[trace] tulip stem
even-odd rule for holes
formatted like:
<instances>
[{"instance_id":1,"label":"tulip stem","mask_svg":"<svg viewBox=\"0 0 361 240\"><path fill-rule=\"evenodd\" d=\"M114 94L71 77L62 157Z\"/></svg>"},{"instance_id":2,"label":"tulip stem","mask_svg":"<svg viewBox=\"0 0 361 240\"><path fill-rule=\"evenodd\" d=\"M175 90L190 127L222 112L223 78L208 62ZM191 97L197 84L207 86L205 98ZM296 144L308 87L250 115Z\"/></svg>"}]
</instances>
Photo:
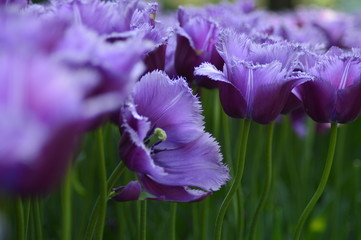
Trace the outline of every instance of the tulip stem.
<instances>
[{"instance_id":1,"label":"tulip stem","mask_svg":"<svg viewBox=\"0 0 361 240\"><path fill-rule=\"evenodd\" d=\"M99 198L99 205L97 228L97 239L103 239L103 235L105 219L106 215L107 203L108 194L107 189L106 167L104 147L103 134L102 128L99 128L97 132L98 143L99 151L99 176L100 184L99 193L100 191Z\"/></svg>"},{"instance_id":2,"label":"tulip stem","mask_svg":"<svg viewBox=\"0 0 361 240\"><path fill-rule=\"evenodd\" d=\"M16 204L16 211L17 229L17 236L19 240L24 240L25 238L25 232L24 215L23 204L21 198L18 198Z\"/></svg>"},{"instance_id":3,"label":"tulip stem","mask_svg":"<svg viewBox=\"0 0 361 240\"><path fill-rule=\"evenodd\" d=\"M63 225L62 223L63 229L62 234L63 240L70 240L71 238L71 234L72 218L71 214L72 206L71 198L72 199L71 178L71 162L69 162L66 177L64 182L63 191Z\"/></svg>"},{"instance_id":4,"label":"tulip stem","mask_svg":"<svg viewBox=\"0 0 361 240\"><path fill-rule=\"evenodd\" d=\"M222 236L222 230L223 220L225 216L228 207L234 195L237 191L239 188L242 179L245 161L249 131L251 123L251 120L245 118L241 136L240 157L239 161L237 165L237 169L236 176L231 187L221 205L216 221L215 232L215 238L216 240L220 240Z\"/></svg>"},{"instance_id":5,"label":"tulip stem","mask_svg":"<svg viewBox=\"0 0 361 240\"><path fill-rule=\"evenodd\" d=\"M24 210L25 214L24 218L25 230L25 239L29 239L28 235L29 231L30 219L31 213L30 215L31 209L31 200L29 199L24 199Z\"/></svg>"},{"instance_id":6,"label":"tulip stem","mask_svg":"<svg viewBox=\"0 0 361 240\"><path fill-rule=\"evenodd\" d=\"M321 196L325 188L332 166L335 151L337 138L337 124L336 122L332 122L331 127L331 131L328 154L325 165L321 179L316 191L307 205L303 211L297 225L294 237L294 240L298 240L300 238L303 226L314 207Z\"/></svg>"},{"instance_id":7,"label":"tulip stem","mask_svg":"<svg viewBox=\"0 0 361 240\"><path fill-rule=\"evenodd\" d=\"M116 166L114 170L111 174L107 181L107 189L108 193L112 191L112 189L121 175L125 170L126 168L122 161L119 161L118 165Z\"/></svg>"},{"instance_id":8,"label":"tulip stem","mask_svg":"<svg viewBox=\"0 0 361 240\"><path fill-rule=\"evenodd\" d=\"M40 206L40 202L39 197L35 197L32 201L33 207L33 218L35 230L35 235L37 240L42 240L42 224L41 219Z\"/></svg>"},{"instance_id":9,"label":"tulip stem","mask_svg":"<svg viewBox=\"0 0 361 240\"><path fill-rule=\"evenodd\" d=\"M100 197L98 196L95 203L90 217L90 221L87 227L85 238L85 239L90 240L92 239L94 232L95 227L97 223L97 217L99 213L100 209ZM122 161L119 161L118 165L116 166L114 170L111 174L107 181L107 192L109 193L114 186L116 182L124 171L125 170L125 166Z\"/></svg>"},{"instance_id":10,"label":"tulip stem","mask_svg":"<svg viewBox=\"0 0 361 240\"><path fill-rule=\"evenodd\" d=\"M177 204L175 201L174 203L170 203L171 207L171 227L170 236L170 240L176 240L176 216L177 208Z\"/></svg>"},{"instance_id":11,"label":"tulip stem","mask_svg":"<svg viewBox=\"0 0 361 240\"><path fill-rule=\"evenodd\" d=\"M140 224L140 240L146 240L146 236L147 218L147 200L142 200L141 203L141 207Z\"/></svg>"},{"instance_id":12,"label":"tulip stem","mask_svg":"<svg viewBox=\"0 0 361 240\"><path fill-rule=\"evenodd\" d=\"M273 138L274 126L274 122L272 122L269 126L268 132L267 143L267 147L266 168L266 180L261 197L252 220L250 230L250 239L256 239L256 231L259 218L267 200L270 190L272 182L272 146Z\"/></svg>"}]
</instances>

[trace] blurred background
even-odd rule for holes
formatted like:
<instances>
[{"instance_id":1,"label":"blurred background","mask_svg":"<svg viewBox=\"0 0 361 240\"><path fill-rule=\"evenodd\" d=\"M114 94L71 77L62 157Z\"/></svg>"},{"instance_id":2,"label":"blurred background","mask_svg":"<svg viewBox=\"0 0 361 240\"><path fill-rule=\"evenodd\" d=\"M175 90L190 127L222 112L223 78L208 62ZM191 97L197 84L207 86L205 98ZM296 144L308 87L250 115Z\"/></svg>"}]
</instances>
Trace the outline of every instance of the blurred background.
<instances>
[{"instance_id":1,"label":"blurred background","mask_svg":"<svg viewBox=\"0 0 361 240\"><path fill-rule=\"evenodd\" d=\"M361 0L255 0L258 6L263 7L267 7L275 10L280 9L291 8L298 5L315 5L324 7L328 7L343 11L352 12L361 7ZM162 2L165 8L177 8L178 5L184 5L189 4L200 5L208 3L220 2L217 0L159 0L159 2Z\"/></svg>"}]
</instances>

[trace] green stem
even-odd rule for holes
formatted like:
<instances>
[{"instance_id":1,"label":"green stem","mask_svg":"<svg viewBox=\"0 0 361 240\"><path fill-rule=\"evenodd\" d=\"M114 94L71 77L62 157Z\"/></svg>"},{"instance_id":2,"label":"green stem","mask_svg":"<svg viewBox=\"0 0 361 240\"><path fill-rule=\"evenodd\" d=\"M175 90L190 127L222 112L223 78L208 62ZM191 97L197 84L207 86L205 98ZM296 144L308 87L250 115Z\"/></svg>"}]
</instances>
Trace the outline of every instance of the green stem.
<instances>
[{"instance_id":1,"label":"green stem","mask_svg":"<svg viewBox=\"0 0 361 240\"><path fill-rule=\"evenodd\" d=\"M202 207L200 207L201 213L201 225L200 240L207 240L207 234L208 226L209 214L210 202L210 198L208 198L203 201Z\"/></svg>"},{"instance_id":2,"label":"green stem","mask_svg":"<svg viewBox=\"0 0 361 240\"><path fill-rule=\"evenodd\" d=\"M141 203L141 208L140 225L140 240L146 240L146 236L147 218L147 200L142 200Z\"/></svg>"},{"instance_id":3,"label":"green stem","mask_svg":"<svg viewBox=\"0 0 361 240\"><path fill-rule=\"evenodd\" d=\"M107 188L106 168L104 147L103 134L101 127L97 132L98 144L100 157L99 155L99 178L100 184L99 193L100 191L99 198L99 205L97 224L97 239L103 239L103 235L105 219L106 216L107 202L108 195Z\"/></svg>"},{"instance_id":4,"label":"green stem","mask_svg":"<svg viewBox=\"0 0 361 240\"><path fill-rule=\"evenodd\" d=\"M65 178L63 190L63 220L62 227L63 225L62 238L64 240L70 240L71 238L71 234L72 218L71 214L72 210L72 199L71 178L71 163L70 161L68 165L69 165L66 178Z\"/></svg>"},{"instance_id":5,"label":"green stem","mask_svg":"<svg viewBox=\"0 0 361 240\"><path fill-rule=\"evenodd\" d=\"M19 240L24 240L25 238L25 232L24 215L23 204L21 198L18 198L16 204L16 211L17 229L17 236Z\"/></svg>"},{"instance_id":6,"label":"green stem","mask_svg":"<svg viewBox=\"0 0 361 240\"><path fill-rule=\"evenodd\" d=\"M304 224L314 207L321 196L325 188L331 169L333 161L335 149L336 148L337 132L337 123L333 122L332 121L331 128L331 133L328 153L326 161L324 170L322 175L321 180L316 191L302 213L297 225L294 237L294 240L298 240L300 237L302 230Z\"/></svg>"},{"instance_id":7,"label":"green stem","mask_svg":"<svg viewBox=\"0 0 361 240\"><path fill-rule=\"evenodd\" d=\"M247 147L248 137L250 127L251 123L251 120L247 119L245 119L241 137L242 139L240 149L240 159L237 165L237 169L236 176L232 185L224 200L223 201L218 214L216 222L215 231L215 238L216 240L220 240L222 236L222 230L223 220L225 216L228 207L235 193L236 193L240 186L243 174L245 159Z\"/></svg>"},{"instance_id":8,"label":"green stem","mask_svg":"<svg viewBox=\"0 0 361 240\"><path fill-rule=\"evenodd\" d=\"M213 106L213 129L214 137L217 138L219 137L220 121L220 105L219 101L218 92L216 89L214 92L213 101L214 99Z\"/></svg>"},{"instance_id":9,"label":"green stem","mask_svg":"<svg viewBox=\"0 0 361 240\"><path fill-rule=\"evenodd\" d=\"M176 240L176 217L177 207L177 203L170 203L171 205L171 226L170 231L171 229L170 234L170 240Z\"/></svg>"},{"instance_id":10,"label":"green stem","mask_svg":"<svg viewBox=\"0 0 361 240\"><path fill-rule=\"evenodd\" d=\"M337 150L335 154L334 161L334 172L333 170L334 176L333 175L335 190L333 201L333 207L331 227L330 233L331 239L342 239L340 234L339 227L341 225L340 221L342 221L342 217L340 213L341 213L339 206L343 205L341 201L343 195L342 188L344 176L343 175L343 171L344 162L342 158L344 155L345 150L345 146L347 142L346 134L347 128L347 124L338 129ZM360 238L361 240L361 235Z\"/></svg>"},{"instance_id":11,"label":"green stem","mask_svg":"<svg viewBox=\"0 0 361 240\"><path fill-rule=\"evenodd\" d=\"M100 210L99 197L96 200L96 201L92 210L91 217L90 215L90 220L88 224L84 240L91 240L93 238L94 230L95 232L95 227L97 223L97 218L99 210Z\"/></svg>"},{"instance_id":12,"label":"green stem","mask_svg":"<svg viewBox=\"0 0 361 240\"><path fill-rule=\"evenodd\" d=\"M241 223L238 227L238 236L242 237L244 234L244 201L241 199L245 198L243 196L243 194L244 196L242 187L241 185L237 191L236 199L237 201L239 212L238 210L238 215L237 222L240 223Z\"/></svg>"},{"instance_id":13,"label":"green stem","mask_svg":"<svg viewBox=\"0 0 361 240\"><path fill-rule=\"evenodd\" d=\"M38 197L37 197L32 200L33 206L33 217L35 228L35 236L37 240L41 240L43 239L42 232L42 225L40 209L40 201Z\"/></svg>"},{"instance_id":14,"label":"green stem","mask_svg":"<svg viewBox=\"0 0 361 240\"><path fill-rule=\"evenodd\" d=\"M111 174L107 181L107 189L108 193L112 191L112 189L121 175L125 170L126 168L122 161L119 161L118 165L115 168Z\"/></svg>"},{"instance_id":15,"label":"green stem","mask_svg":"<svg viewBox=\"0 0 361 240\"><path fill-rule=\"evenodd\" d=\"M250 238L252 239L256 239L256 230L259 218L262 211L268 198L269 193L270 191L272 180L272 146L273 138L274 126L274 122L269 125L269 127L267 141L267 147L266 168L266 180L261 197L260 201L256 209L253 219L251 223L250 232Z\"/></svg>"},{"instance_id":16,"label":"green stem","mask_svg":"<svg viewBox=\"0 0 361 240\"><path fill-rule=\"evenodd\" d=\"M98 197L95 203L90 217L90 221L87 227L85 238L85 239L89 240L92 239L97 221L97 217L99 213L100 209L100 197ZM116 183L120 176L124 171L126 169L124 164L120 161L111 174L107 181L107 192L109 193Z\"/></svg>"},{"instance_id":17,"label":"green stem","mask_svg":"<svg viewBox=\"0 0 361 240\"><path fill-rule=\"evenodd\" d=\"M198 203L193 203L192 206L192 235L192 239L198 239L200 238L199 229L200 223L199 218Z\"/></svg>"},{"instance_id":18,"label":"green stem","mask_svg":"<svg viewBox=\"0 0 361 240\"><path fill-rule=\"evenodd\" d=\"M28 235L29 231L29 227L31 207L31 203L30 199L26 199L24 200L25 208L25 220L24 218L25 222L25 239L29 239Z\"/></svg>"}]
</instances>

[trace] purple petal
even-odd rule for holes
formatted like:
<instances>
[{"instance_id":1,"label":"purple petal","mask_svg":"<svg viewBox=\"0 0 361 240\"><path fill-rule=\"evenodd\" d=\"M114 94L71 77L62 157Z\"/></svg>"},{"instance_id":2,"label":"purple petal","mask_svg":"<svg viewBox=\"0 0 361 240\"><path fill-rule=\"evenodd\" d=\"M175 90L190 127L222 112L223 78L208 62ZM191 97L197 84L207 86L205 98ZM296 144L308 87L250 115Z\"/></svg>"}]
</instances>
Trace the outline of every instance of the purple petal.
<instances>
[{"instance_id":1,"label":"purple petal","mask_svg":"<svg viewBox=\"0 0 361 240\"><path fill-rule=\"evenodd\" d=\"M5 6L8 5L12 5L10 4L16 5L23 6L21 7L27 6L30 2L30 0L0 0L0 6L5 5Z\"/></svg>"},{"instance_id":2,"label":"purple petal","mask_svg":"<svg viewBox=\"0 0 361 240\"><path fill-rule=\"evenodd\" d=\"M121 202L138 200L141 192L141 188L140 184L136 181L130 181L126 186L122 186L112 190L117 193L116 195L112 197L112 199Z\"/></svg>"},{"instance_id":3,"label":"purple petal","mask_svg":"<svg viewBox=\"0 0 361 240\"><path fill-rule=\"evenodd\" d=\"M358 82L353 85L341 90L337 90L336 112L336 118L337 122L342 123L350 122L351 121L355 119L360 115L361 109L361 81L359 80Z\"/></svg>"},{"instance_id":4,"label":"purple petal","mask_svg":"<svg viewBox=\"0 0 361 240\"><path fill-rule=\"evenodd\" d=\"M191 17L186 14L183 8L179 8L178 17L180 22L180 26L177 32L177 46L175 54L175 67L178 74L187 78L188 82L192 82L194 80L200 86L210 88L215 88L216 84L205 78L199 77L194 78L193 74L194 68L203 62L210 62L218 68L221 68L223 64L223 60L215 49L215 43L217 42L218 34L218 29L216 24L200 16L195 16Z\"/></svg>"},{"instance_id":5,"label":"purple petal","mask_svg":"<svg viewBox=\"0 0 361 240\"><path fill-rule=\"evenodd\" d=\"M219 83L219 93L220 99L224 112L231 117L236 118L243 118L247 117L247 104L244 98L237 88L236 88L231 84L223 83Z\"/></svg>"},{"instance_id":6,"label":"purple petal","mask_svg":"<svg viewBox=\"0 0 361 240\"><path fill-rule=\"evenodd\" d=\"M197 139L184 145L180 148L174 149L168 149L154 154L153 157L155 164L162 167L167 174L159 176L152 176L155 181L162 184L177 186L192 186L201 188L208 191L215 191L219 189L222 184L228 180L228 170L221 162L222 157L219 151L219 147L214 138L213 138L207 133L205 133Z\"/></svg>"},{"instance_id":7,"label":"purple petal","mask_svg":"<svg viewBox=\"0 0 361 240\"><path fill-rule=\"evenodd\" d=\"M181 202L191 202L200 201L212 193L199 190L194 190L187 187L179 186L170 186L164 185L157 183L150 178L144 175L138 174L138 177L142 185L146 191L157 197L149 199L156 200L161 200Z\"/></svg>"},{"instance_id":8,"label":"purple petal","mask_svg":"<svg viewBox=\"0 0 361 240\"><path fill-rule=\"evenodd\" d=\"M295 110L301 107L302 107L302 103L300 99L299 98L295 96L295 94L291 92L289 95L285 105L282 110L281 113L282 114L287 114L294 111Z\"/></svg>"},{"instance_id":9,"label":"purple petal","mask_svg":"<svg viewBox=\"0 0 361 240\"><path fill-rule=\"evenodd\" d=\"M120 146L120 154L127 166L132 170L145 175L158 184L176 187L183 192L186 186L202 188L206 191L218 190L223 183L228 180L228 170L221 162L222 157L219 151L219 146L209 134L204 132L203 119L200 113L200 104L185 81L181 78L173 80L169 79L164 73L155 71L146 75L136 84L133 94L135 110L130 103L122 109L122 140ZM146 147L143 141L152 134L155 128L160 128L165 131L167 137L165 141Z\"/></svg>"},{"instance_id":10,"label":"purple petal","mask_svg":"<svg viewBox=\"0 0 361 240\"><path fill-rule=\"evenodd\" d=\"M230 83L227 79L224 73L216 68L215 66L210 63L205 62L207 63L202 63L200 66L195 68L194 74L196 75L205 76L211 79L212 80L228 83Z\"/></svg>"},{"instance_id":11,"label":"purple petal","mask_svg":"<svg viewBox=\"0 0 361 240\"><path fill-rule=\"evenodd\" d=\"M304 78L286 79L285 73L281 71L279 63L275 62L273 64L265 65L262 67L254 69L253 77L260 83L255 84L255 93L253 101L252 112L252 119L257 122L262 124L266 124L276 119L276 118L281 112L284 107L291 92L293 88L306 81L306 79Z\"/></svg>"},{"instance_id":12,"label":"purple petal","mask_svg":"<svg viewBox=\"0 0 361 240\"><path fill-rule=\"evenodd\" d=\"M105 2L97 0L85 1L71 0L73 1L51 1L50 9L55 10L55 14L60 18L69 19L73 22L80 23L100 34L110 34L116 32L122 32L130 30L133 15L138 5L138 1L109 1Z\"/></svg>"},{"instance_id":13,"label":"purple petal","mask_svg":"<svg viewBox=\"0 0 361 240\"><path fill-rule=\"evenodd\" d=\"M165 44L159 46L152 51L151 51L145 56L144 61L144 62L147 67L147 68L146 72L150 72L154 70L165 70L166 50L167 45Z\"/></svg>"},{"instance_id":14,"label":"purple petal","mask_svg":"<svg viewBox=\"0 0 361 240\"><path fill-rule=\"evenodd\" d=\"M84 107L83 99L85 92L78 82L86 81L95 76L91 74L82 74L77 71L70 71L51 59L35 55L29 59L22 55L18 57L15 53L10 55L4 54L0 56L0 116L0 170L0 191L4 191L26 195L45 193L58 184L65 171L81 130Z\"/></svg>"},{"instance_id":15,"label":"purple petal","mask_svg":"<svg viewBox=\"0 0 361 240\"><path fill-rule=\"evenodd\" d=\"M343 89L351 85L355 82L359 80L361 73L361 63L359 58L349 58L343 59L339 56L331 58L327 58L323 61L310 70L310 73L319 78L330 82L335 89Z\"/></svg>"},{"instance_id":16,"label":"purple petal","mask_svg":"<svg viewBox=\"0 0 361 240\"><path fill-rule=\"evenodd\" d=\"M174 59L174 66L177 73L179 75L185 77L190 83L193 79L193 74L194 68L200 64L201 60L192 47L189 41L186 37L178 35L177 38L177 42Z\"/></svg>"},{"instance_id":17,"label":"purple petal","mask_svg":"<svg viewBox=\"0 0 361 240\"><path fill-rule=\"evenodd\" d=\"M150 152L146 147L143 142L150 128L150 124L147 118L139 115L135 110L133 105L127 105L122 110L122 136L121 141L119 146L119 150L120 156L126 165L130 170L142 173L149 174L153 173L158 175L164 174L163 169L155 165L151 157Z\"/></svg>"},{"instance_id":18,"label":"purple petal","mask_svg":"<svg viewBox=\"0 0 361 240\"><path fill-rule=\"evenodd\" d=\"M218 70L215 66L209 63L204 63L195 69L195 74L197 75L206 76L211 79L218 82L219 93L222 106L226 114L232 117L237 118L242 118L246 117L247 111L247 104L244 98L238 89L236 85L228 80L226 74L223 72L227 72L226 69L222 72ZM231 69L232 73L240 72L235 67ZM242 80L238 81L235 79L238 75L233 74L233 77L231 78L238 82L242 82Z\"/></svg>"},{"instance_id":19,"label":"purple petal","mask_svg":"<svg viewBox=\"0 0 361 240\"><path fill-rule=\"evenodd\" d=\"M158 9L158 4L154 2L152 3L145 3L143 7L143 9L136 9L133 14L132 17L131 22L130 24L131 28L137 28L145 24L148 24L154 27L155 25L155 17L157 13ZM141 7L141 4L138 4L138 7Z\"/></svg>"},{"instance_id":20,"label":"purple petal","mask_svg":"<svg viewBox=\"0 0 361 240\"><path fill-rule=\"evenodd\" d=\"M240 60L246 60L250 53L251 49L251 45L253 44L250 38L243 34L239 34L236 32L232 30L228 29L225 29L221 34L218 42L216 46L218 51L220 55L226 63L227 64L229 64L232 59L236 58Z\"/></svg>"},{"instance_id":21,"label":"purple petal","mask_svg":"<svg viewBox=\"0 0 361 240\"><path fill-rule=\"evenodd\" d=\"M193 17L195 18L190 18L187 22L182 24L182 28L178 30L180 35L186 37L189 41L191 46L198 55L201 55L204 51L209 53L212 51L213 47L217 40L217 36L218 32L216 25L208 20L200 17Z\"/></svg>"},{"instance_id":22,"label":"purple petal","mask_svg":"<svg viewBox=\"0 0 361 240\"><path fill-rule=\"evenodd\" d=\"M200 105L198 100L192 93L185 81L181 78L172 80L162 72L155 71L145 75L135 87L134 92L134 102L137 107L137 112L141 115L147 117L151 123L151 130L156 126L163 129L167 134L167 140L161 144L174 148L197 138L203 133L203 118L200 114Z\"/></svg>"},{"instance_id":23,"label":"purple petal","mask_svg":"<svg viewBox=\"0 0 361 240\"><path fill-rule=\"evenodd\" d=\"M306 82L298 87L301 96L305 111L314 121L321 123L329 122L332 118L333 113L336 101L336 91L330 83L326 81L317 79L315 80Z\"/></svg>"}]
</instances>

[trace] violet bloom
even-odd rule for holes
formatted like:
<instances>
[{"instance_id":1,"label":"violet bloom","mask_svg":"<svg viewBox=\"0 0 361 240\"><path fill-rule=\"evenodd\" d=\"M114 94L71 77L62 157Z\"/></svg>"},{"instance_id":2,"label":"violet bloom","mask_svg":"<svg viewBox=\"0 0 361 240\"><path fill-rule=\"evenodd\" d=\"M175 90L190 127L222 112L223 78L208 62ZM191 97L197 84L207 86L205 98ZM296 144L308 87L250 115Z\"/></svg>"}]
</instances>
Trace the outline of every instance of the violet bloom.
<instances>
[{"instance_id":1,"label":"violet bloom","mask_svg":"<svg viewBox=\"0 0 361 240\"><path fill-rule=\"evenodd\" d=\"M69 20L68 21L81 23L87 27L97 32L102 35L108 35L110 34L130 31L134 28L144 23L153 24L155 15L153 15L157 8L155 3L149 4L144 4L139 0L131 1L122 0L116 1L84 0L74 0L66 1L52 0L47 10L54 12L54 14L60 18Z\"/></svg>"},{"instance_id":2,"label":"violet bloom","mask_svg":"<svg viewBox=\"0 0 361 240\"><path fill-rule=\"evenodd\" d=\"M146 51L152 46L150 42L145 42L139 38L132 38L126 41L111 43L107 42L106 39L100 36L95 32L82 25L75 24L67 29L61 41L53 53L54 57L71 68L76 69L91 69L96 71L101 77L102 81L87 93L91 97L113 94L118 100L118 104L127 96L130 90L143 72L145 68L142 58ZM113 110L120 106L113 103Z\"/></svg>"},{"instance_id":3,"label":"violet bloom","mask_svg":"<svg viewBox=\"0 0 361 240\"><path fill-rule=\"evenodd\" d=\"M201 76L193 76L194 68L198 66L203 62L210 62L220 69L223 67L223 61L216 50L215 45L217 41L219 31L216 23L202 16L193 16L187 13L186 10L180 7L178 10L178 15L179 27L177 31L177 47L176 45L174 64L177 74L186 78L188 82L196 81L199 85L211 88L215 87L215 83L201 78L205 78Z\"/></svg>"},{"instance_id":4,"label":"violet bloom","mask_svg":"<svg viewBox=\"0 0 361 240\"><path fill-rule=\"evenodd\" d=\"M299 86L297 90L302 101L306 112L314 121L322 123L329 122L347 123L357 118L361 111L361 59L359 53L354 52L352 53L345 53L341 55L335 54L329 54L320 58L318 63L307 71L314 77L314 79Z\"/></svg>"},{"instance_id":5,"label":"violet bloom","mask_svg":"<svg viewBox=\"0 0 361 240\"><path fill-rule=\"evenodd\" d=\"M253 40L245 35L241 35L227 30L222 35L218 44L218 50L225 62L223 71L216 70L216 67L208 63L203 64L195 70L195 74L206 76L219 83L219 91L221 103L225 112L231 117L240 118L248 118L263 124L270 123L278 116L285 105L291 90L296 86L305 81L305 79L292 72L296 65L299 52L296 46L291 45L286 42L268 42L264 39L257 39Z\"/></svg>"},{"instance_id":6,"label":"violet bloom","mask_svg":"<svg viewBox=\"0 0 361 240\"><path fill-rule=\"evenodd\" d=\"M113 194L115 194L115 196L111 199L121 202L137 200L139 199L141 191L141 187L139 183L136 181L131 181L125 186L123 186L113 189Z\"/></svg>"},{"instance_id":7,"label":"violet bloom","mask_svg":"<svg viewBox=\"0 0 361 240\"><path fill-rule=\"evenodd\" d=\"M27 6L30 2L30 0L0 0L0 7L4 5L6 6L11 5L16 5L22 7L23 7Z\"/></svg>"},{"instance_id":8,"label":"violet bloom","mask_svg":"<svg viewBox=\"0 0 361 240\"><path fill-rule=\"evenodd\" d=\"M165 66L166 50L167 41L169 37L170 31L161 24L155 21L158 8L158 3L148 3L140 1L124 1L126 0L112 1L89 0L83 1L73 0L68 2L60 1L52 1L52 6L49 8L55 10L55 16L83 26L97 32L100 36L105 38L107 42L116 44L130 39L138 39L138 46L129 46L130 52L139 52L145 43L140 43L139 40L151 42L153 46L144 51L142 57L147 67L146 71L151 71L157 69L164 70Z\"/></svg>"},{"instance_id":9,"label":"violet bloom","mask_svg":"<svg viewBox=\"0 0 361 240\"><path fill-rule=\"evenodd\" d=\"M306 8L304 9L299 9L296 13L298 17L304 24L308 24L312 25L318 29L326 37L327 41L327 47L337 46L340 47L345 47L344 42L344 37L347 29L351 27L351 17L345 13L337 12L331 9L318 9Z\"/></svg>"},{"instance_id":10,"label":"violet bloom","mask_svg":"<svg viewBox=\"0 0 361 240\"><path fill-rule=\"evenodd\" d=\"M204 131L204 124L200 106L197 98L192 93L186 82L181 78L172 80L162 72L155 71L144 76L135 86L132 97L134 102L130 102L123 107L121 115L122 120L121 127L122 136L119 149L121 158L130 170L137 172L138 178L143 190L155 197L150 199L186 202L201 200L212 192L217 190L229 179L228 170L221 162L222 157L220 153L218 144L210 134Z\"/></svg>"},{"instance_id":11,"label":"violet bloom","mask_svg":"<svg viewBox=\"0 0 361 240\"><path fill-rule=\"evenodd\" d=\"M78 137L81 132L81 124L86 117L95 110L87 102L83 101L84 87L83 83L90 80L97 81L96 74L88 71L70 71L62 65L48 58L37 56L30 57L18 56L11 53L0 55L0 179L0 192L28 195L33 194L40 194L48 191L53 188L55 184L59 182L64 173L72 154Z\"/></svg>"}]
</instances>

